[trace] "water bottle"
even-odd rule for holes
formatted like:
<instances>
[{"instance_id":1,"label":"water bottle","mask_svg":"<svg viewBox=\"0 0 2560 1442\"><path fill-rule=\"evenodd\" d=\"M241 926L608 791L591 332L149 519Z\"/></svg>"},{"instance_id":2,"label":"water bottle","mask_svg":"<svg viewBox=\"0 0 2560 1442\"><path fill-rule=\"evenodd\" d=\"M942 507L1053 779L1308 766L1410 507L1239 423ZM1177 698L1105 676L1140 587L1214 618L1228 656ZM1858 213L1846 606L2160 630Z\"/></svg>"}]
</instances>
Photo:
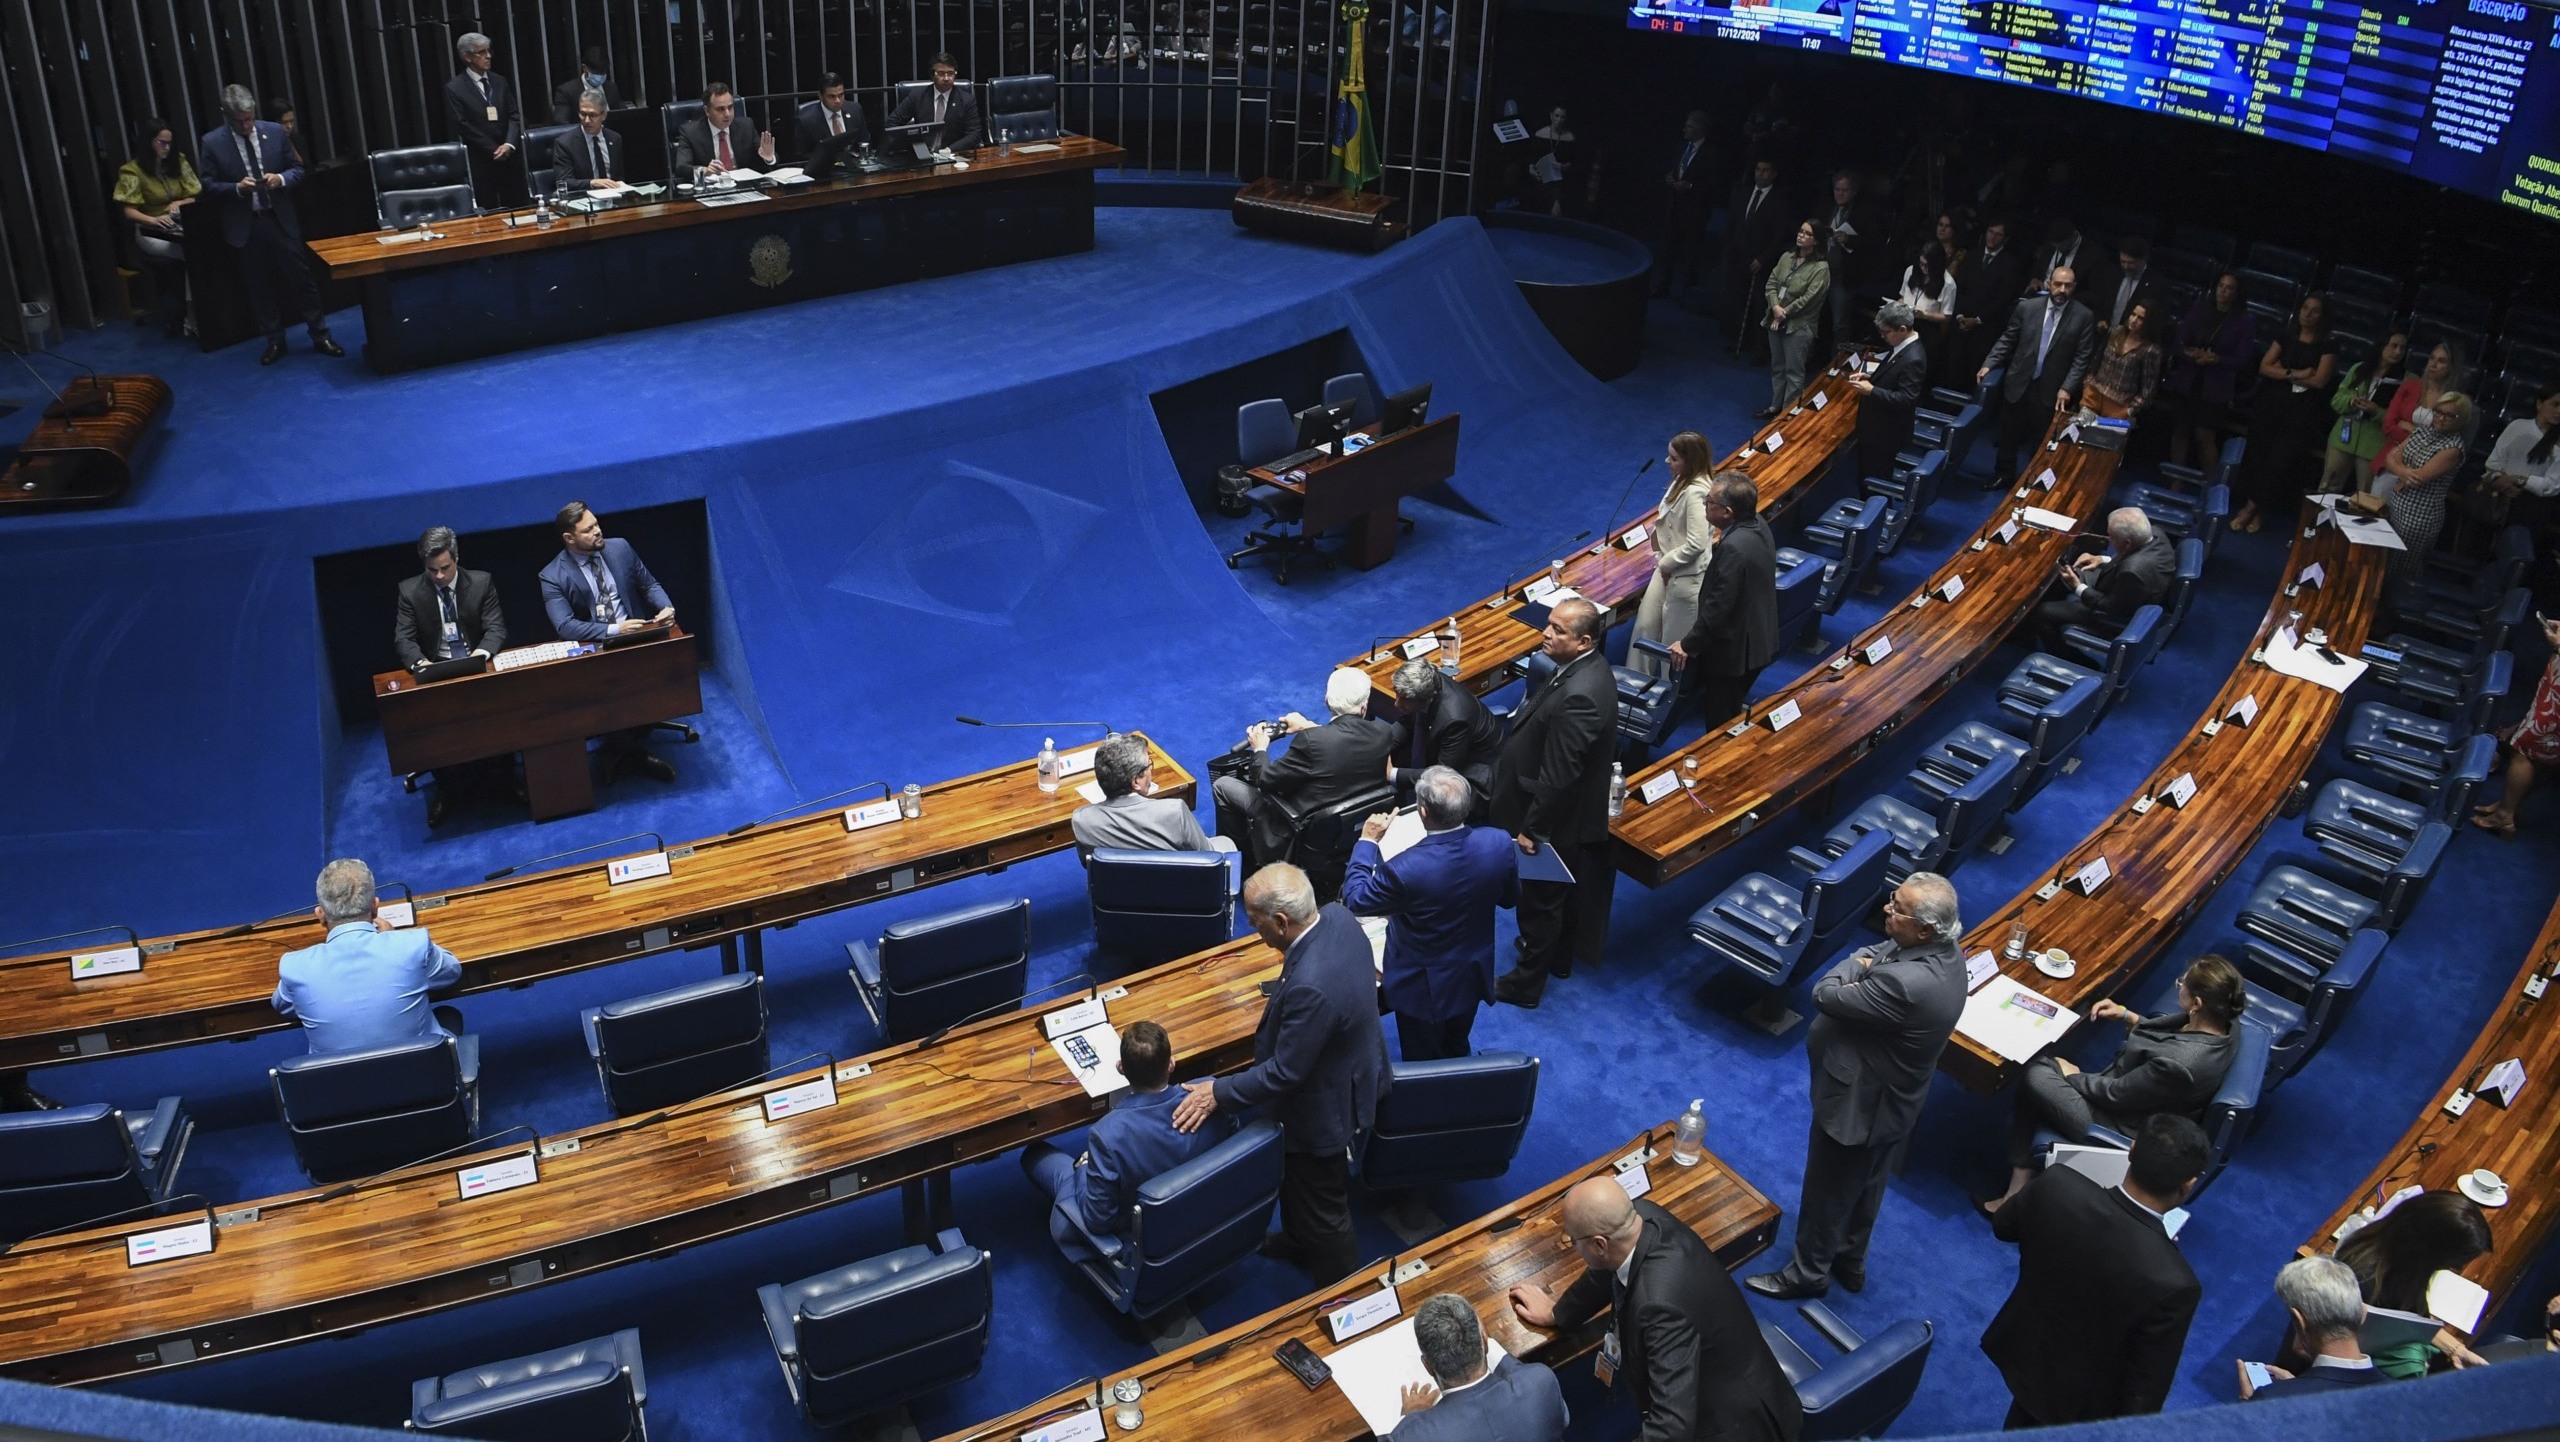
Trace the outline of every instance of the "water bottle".
<instances>
[{"instance_id":1,"label":"water bottle","mask_svg":"<svg viewBox=\"0 0 2560 1442\"><path fill-rule=\"evenodd\" d=\"M1055 793L1059 788L1059 759L1052 738L1045 738L1037 760L1038 789L1044 793Z\"/></svg>"},{"instance_id":2,"label":"water bottle","mask_svg":"<svg viewBox=\"0 0 2560 1442\"><path fill-rule=\"evenodd\" d=\"M1672 1145L1672 1159L1682 1167L1697 1165L1703 1151L1703 1138L1706 1128L1706 1122L1703 1112L1703 1098L1694 1099L1676 1121Z\"/></svg>"},{"instance_id":3,"label":"water bottle","mask_svg":"<svg viewBox=\"0 0 2560 1442\"><path fill-rule=\"evenodd\" d=\"M1012 139L1009 127L1000 127L998 133L998 148L1000 157L1009 157L1012 153Z\"/></svg>"},{"instance_id":4,"label":"water bottle","mask_svg":"<svg viewBox=\"0 0 2560 1442\"><path fill-rule=\"evenodd\" d=\"M1619 817L1623 813L1627 792L1622 763L1613 763L1607 796L1607 814L1612 818Z\"/></svg>"},{"instance_id":5,"label":"water bottle","mask_svg":"<svg viewBox=\"0 0 2560 1442\"><path fill-rule=\"evenodd\" d=\"M550 229L554 223L554 214L548 203L548 191L536 194L536 212L535 219L538 229Z\"/></svg>"},{"instance_id":6,"label":"water bottle","mask_svg":"<svg viewBox=\"0 0 2560 1442\"><path fill-rule=\"evenodd\" d=\"M1563 585L1562 574L1565 565L1565 561L1561 559L1551 560L1548 576L1550 591L1561 589Z\"/></svg>"},{"instance_id":7,"label":"water bottle","mask_svg":"<svg viewBox=\"0 0 2560 1442\"><path fill-rule=\"evenodd\" d=\"M1453 679L1459 674L1461 653L1461 638L1456 619L1452 616L1445 620L1439 635L1439 649L1438 668L1444 677Z\"/></svg>"}]
</instances>

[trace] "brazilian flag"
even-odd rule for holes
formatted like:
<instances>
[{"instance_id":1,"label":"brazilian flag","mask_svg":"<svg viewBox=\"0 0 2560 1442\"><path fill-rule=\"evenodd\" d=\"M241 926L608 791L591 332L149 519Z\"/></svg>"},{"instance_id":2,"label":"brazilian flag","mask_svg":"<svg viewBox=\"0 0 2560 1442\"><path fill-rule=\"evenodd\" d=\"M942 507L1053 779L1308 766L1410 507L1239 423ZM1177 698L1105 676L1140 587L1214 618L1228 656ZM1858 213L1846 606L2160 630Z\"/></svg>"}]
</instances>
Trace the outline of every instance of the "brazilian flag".
<instances>
[{"instance_id":1,"label":"brazilian flag","mask_svg":"<svg viewBox=\"0 0 2560 1442\"><path fill-rule=\"evenodd\" d=\"M1345 7L1347 63L1337 90L1329 139L1331 181L1356 192L1380 176L1375 134L1366 96L1364 69L1366 4L1354 3Z\"/></svg>"}]
</instances>

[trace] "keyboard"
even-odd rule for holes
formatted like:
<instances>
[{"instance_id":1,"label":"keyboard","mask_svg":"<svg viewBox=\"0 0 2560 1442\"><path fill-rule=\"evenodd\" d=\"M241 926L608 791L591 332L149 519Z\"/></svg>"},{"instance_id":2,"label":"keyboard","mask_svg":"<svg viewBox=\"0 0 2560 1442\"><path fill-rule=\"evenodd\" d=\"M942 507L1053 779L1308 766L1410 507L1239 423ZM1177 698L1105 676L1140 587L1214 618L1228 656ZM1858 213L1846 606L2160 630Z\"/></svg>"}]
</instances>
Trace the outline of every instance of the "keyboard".
<instances>
[{"instance_id":1,"label":"keyboard","mask_svg":"<svg viewBox=\"0 0 2560 1442\"><path fill-rule=\"evenodd\" d=\"M1293 453L1265 464L1263 469L1274 474L1283 474L1308 462L1325 457L1328 453L1320 447Z\"/></svg>"},{"instance_id":2,"label":"keyboard","mask_svg":"<svg viewBox=\"0 0 2560 1442\"><path fill-rule=\"evenodd\" d=\"M568 658L576 648L571 642L556 641L532 646L508 649L498 654L493 661L493 669L503 672L525 666L545 663Z\"/></svg>"}]
</instances>

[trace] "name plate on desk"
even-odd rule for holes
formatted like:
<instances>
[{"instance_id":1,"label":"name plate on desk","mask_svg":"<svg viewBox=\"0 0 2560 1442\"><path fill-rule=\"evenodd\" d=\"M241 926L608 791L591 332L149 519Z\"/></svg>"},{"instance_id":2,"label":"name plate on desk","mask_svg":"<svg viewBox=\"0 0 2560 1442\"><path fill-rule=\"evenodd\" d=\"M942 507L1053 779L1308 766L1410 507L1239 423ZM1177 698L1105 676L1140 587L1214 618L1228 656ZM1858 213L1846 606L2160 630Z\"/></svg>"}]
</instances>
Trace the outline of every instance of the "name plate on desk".
<instances>
[{"instance_id":1,"label":"name plate on desk","mask_svg":"<svg viewBox=\"0 0 2560 1442\"><path fill-rule=\"evenodd\" d=\"M1827 393L1817 391L1812 396L1809 403L1814 410L1818 412L1826 407L1828 403Z\"/></svg>"},{"instance_id":2,"label":"name plate on desk","mask_svg":"<svg viewBox=\"0 0 2560 1442\"><path fill-rule=\"evenodd\" d=\"M667 853L661 851L640 856L618 859L608 864L609 884L614 885L667 875L671 869L671 861Z\"/></svg>"},{"instance_id":3,"label":"name plate on desk","mask_svg":"<svg viewBox=\"0 0 2560 1442\"><path fill-rule=\"evenodd\" d=\"M135 1267L182 1257L212 1253L214 1249L214 1229L210 1216L178 1225L129 1235L125 1238L128 1266Z\"/></svg>"},{"instance_id":4,"label":"name plate on desk","mask_svg":"<svg viewBox=\"0 0 2560 1442\"><path fill-rule=\"evenodd\" d=\"M2020 530L2019 522L2012 520L2002 525L1992 538L2002 545L2008 545L2016 539Z\"/></svg>"},{"instance_id":5,"label":"name plate on desk","mask_svg":"<svg viewBox=\"0 0 2560 1442\"><path fill-rule=\"evenodd\" d=\"M2160 793L2161 798L2182 809L2191 802L2197 793L2197 784L2191 773L2183 773Z\"/></svg>"},{"instance_id":6,"label":"name plate on desk","mask_svg":"<svg viewBox=\"0 0 2560 1442\"><path fill-rule=\"evenodd\" d=\"M1892 643L1889 636L1878 636L1858 652L1858 658L1870 665L1878 664L1892 653Z\"/></svg>"},{"instance_id":7,"label":"name plate on desk","mask_svg":"<svg viewBox=\"0 0 2560 1442\"><path fill-rule=\"evenodd\" d=\"M1088 773L1094 769L1099 745L1075 752L1061 753L1058 759L1058 774L1062 778Z\"/></svg>"},{"instance_id":8,"label":"name plate on desk","mask_svg":"<svg viewBox=\"0 0 2560 1442\"><path fill-rule=\"evenodd\" d=\"M2259 703L2253 694L2246 695L2226 713L2229 720L2244 728L2252 724L2260 712Z\"/></svg>"},{"instance_id":9,"label":"name plate on desk","mask_svg":"<svg viewBox=\"0 0 2560 1442\"><path fill-rule=\"evenodd\" d=\"M1099 1024L1109 1024L1106 1002L1097 996L1043 1015L1041 1019L1045 1035L1052 1039Z\"/></svg>"},{"instance_id":10,"label":"name plate on desk","mask_svg":"<svg viewBox=\"0 0 2560 1442\"><path fill-rule=\"evenodd\" d=\"M1766 452L1771 455L1775 455L1779 450L1784 440L1780 433L1772 432L1765 440L1764 444Z\"/></svg>"},{"instance_id":11,"label":"name plate on desk","mask_svg":"<svg viewBox=\"0 0 2560 1442\"><path fill-rule=\"evenodd\" d=\"M377 923L385 929L401 929L415 925L415 904L410 901L379 903L376 912Z\"/></svg>"},{"instance_id":12,"label":"name plate on desk","mask_svg":"<svg viewBox=\"0 0 2560 1442\"><path fill-rule=\"evenodd\" d=\"M2084 896L2092 896L2111 878L2111 868L2104 857L2097 857L2072 874L2066 883L2069 888Z\"/></svg>"},{"instance_id":13,"label":"name plate on desk","mask_svg":"<svg viewBox=\"0 0 2560 1442\"><path fill-rule=\"evenodd\" d=\"M2305 567L2294 583L2296 587L2319 587L2325 579L2325 569L2322 563L2315 562Z\"/></svg>"},{"instance_id":14,"label":"name plate on desk","mask_svg":"<svg viewBox=\"0 0 2560 1442\"><path fill-rule=\"evenodd\" d=\"M832 1070L811 1080L765 1093L762 1102L766 1121L770 1123L786 1117L833 1106L837 1100Z\"/></svg>"},{"instance_id":15,"label":"name plate on desk","mask_svg":"<svg viewBox=\"0 0 2560 1442\"><path fill-rule=\"evenodd\" d=\"M1437 636L1427 635L1413 638L1404 642L1398 649L1401 656L1408 661L1420 659L1438 649L1440 644Z\"/></svg>"},{"instance_id":16,"label":"name plate on desk","mask_svg":"<svg viewBox=\"0 0 2560 1442\"><path fill-rule=\"evenodd\" d=\"M1400 1300L1394 1288L1388 1286L1323 1312L1322 1319L1330 1340L1338 1344L1349 1340L1401 1315Z\"/></svg>"},{"instance_id":17,"label":"name plate on desk","mask_svg":"<svg viewBox=\"0 0 2560 1442\"><path fill-rule=\"evenodd\" d=\"M1522 599L1524 603L1535 604L1545 601L1549 596L1558 594L1565 589L1560 584L1549 578L1542 578L1530 583L1522 592Z\"/></svg>"},{"instance_id":18,"label":"name plate on desk","mask_svg":"<svg viewBox=\"0 0 2560 1442\"><path fill-rule=\"evenodd\" d=\"M1638 546L1643 544L1649 539L1650 533L1647 527L1640 523L1632 526L1619 537L1617 544L1623 549L1631 552Z\"/></svg>"},{"instance_id":19,"label":"name plate on desk","mask_svg":"<svg viewBox=\"0 0 2560 1442\"><path fill-rule=\"evenodd\" d=\"M1086 1407L1032 1431L1019 1434L1018 1442L1103 1442L1108 1434L1102 1411Z\"/></svg>"},{"instance_id":20,"label":"name plate on desk","mask_svg":"<svg viewBox=\"0 0 2560 1442\"><path fill-rule=\"evenodd\" d=\"M2055 485L2058 479L2055 471L2050 467L2045 467L2035 479L2033 484L2036 489L2050 491Z\"/></svg>"},{"instance_id":21,"label":"name plate on desk","mask_svg":"<svg viewBox=\"0 0 2560 1442\"><path fill-rule=\"evenodd\" d=\"M463 1200L531 1185L539 1180L535 1155L531 1151L487 1164L463 1169L457 1171L458 1197Z\"/></svg>"},{"instance_id":22,"label":"name plate on desk","mask_svg":"<svg viewBox=\"0 0 2560 1442\"><path fill-rule=\"evenodd\" d=\"M1771 711L1765 718L1772 732L1781 731L1801 718L1801 707L1797 701L1790 699Z\"/></svg>"},{"instance_id":23,"label":"name plate on desk","mask_svg":"<svg viewBox=\"0 0 2560 1442\"><path fill-rule=\"evenodd\" d=\"M1638 793L1642 801L1648 804L1660 801L1678 788L1678 778L1675 772L1665 771L1645 781L1639 786Z\"/></svg>"},{"instance_id":24,"label":"name plate on desk","mask_svg":"<svg viewBox=\"0 0 2560 1442\"><path fill-rule=\"evenodd\" d=\"M75 954L70 959L70 977L75 981L107 976L139 972L142 968L141 950L137 945L94 952Z\"/></svg>"},{"instance_id":25,"label":"name plate on desk","mask_svg":"<svg viewBox=\"0 0 2560 1442\"><path fill-rule=\"evenodd\" d=\"M1936 593L1942 601L1952 602L1957 599L1964 593L1965 585L1963 578L1959 575L1949 577L1936 588Z\"/></svg>"},{"instance_id":26,"label":"name plate on desk","mask_svg":"<svg viewBox=\"0 0 2560 1442\"><path fill-rule=\"evenodd\" d=\"M894 798L885 798L880 801L848 809L842 814L847 832L854 832L897 821L901 815L899 804Z\"/></svg>"}]
</instances>

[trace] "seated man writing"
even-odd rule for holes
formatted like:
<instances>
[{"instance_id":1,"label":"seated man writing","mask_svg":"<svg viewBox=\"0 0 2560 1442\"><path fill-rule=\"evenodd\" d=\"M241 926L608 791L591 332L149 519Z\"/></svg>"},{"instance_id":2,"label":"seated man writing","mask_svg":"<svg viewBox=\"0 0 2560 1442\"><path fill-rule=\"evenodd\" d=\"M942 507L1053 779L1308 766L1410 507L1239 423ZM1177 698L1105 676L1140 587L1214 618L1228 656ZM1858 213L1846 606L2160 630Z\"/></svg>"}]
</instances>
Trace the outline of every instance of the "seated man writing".
<instances>
[{"instance_id":1,"label":"seated man writing","mask_svg":"<svg viewBox=\"0 0 2560 1442\"><path fill-rule=\"evenodd\" d=\"M2121 628L2141 606L2162 601L2176 576L2176 549L2168 537L2156 534L2146 514L2134 506L2114 510L2107 519L2108 551L2075 557L2054 581L2050 597L2038 607L2035 620L2040 637L2056 641L2067 627L2096 625L2110 632Z\"/></svg>"},{"instance_id":2,"label":"seated man writing","mask_svg":"<svg viewBox=\"0 0 2560 1442\"><path fill-rule=\"evenodd\" d=\"M1088 1130L1081 1155L1048 1141L1033 1142L1023 1153L1023 1168L1035 1187L1053 1200L1049 1230L1063 1254L1078 1264L1102 1259L1094 1239L1123 1234L1139 1189L1152 1178L1200 1155L1226 1139L1235 1129L1231 1118L1218 1115L1188 1134L1174 1129L1173 1111L1182 1094L1169 1085L1174 1057L1167 1032L1152 1020L1130 1024L1121 1037L1120 1070L1130 1086L1112 1097L1110 1109Z\"/></svg>"}]
</instances>

